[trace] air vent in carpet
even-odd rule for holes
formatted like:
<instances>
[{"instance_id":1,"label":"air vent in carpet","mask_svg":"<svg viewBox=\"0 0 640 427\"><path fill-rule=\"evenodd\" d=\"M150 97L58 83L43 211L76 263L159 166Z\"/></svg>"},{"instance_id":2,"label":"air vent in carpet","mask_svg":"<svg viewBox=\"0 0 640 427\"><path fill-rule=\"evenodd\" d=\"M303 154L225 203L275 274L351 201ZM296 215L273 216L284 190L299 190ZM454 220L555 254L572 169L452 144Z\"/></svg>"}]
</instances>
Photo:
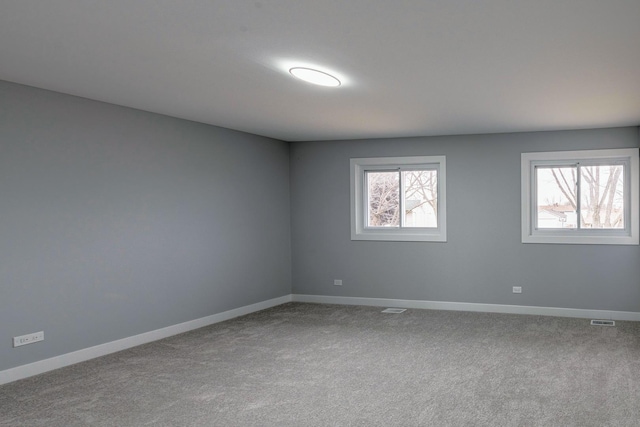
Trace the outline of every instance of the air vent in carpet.
<instances>
[{"instance_id":1,"label":"air vent in carpet","mask_svg":"<svg viewBox=\"0 0 640 427\"><path fill-rule=\"evenodd\" d=\"M615 326L615 321L611 320L591 320L591 325L594 326Z\"/></svg>"},{"instance_id":2,"label":"air vent in carpet","mask_svg":"<svg viewBox=\"0 0 640 427\"><path fill-rule=\"evenodd\" d=\"M387 313L398 314L402 313L407 310L406 309L396 308L387 308L383 310L382 313Z\"/></svg>"}]
</instances>

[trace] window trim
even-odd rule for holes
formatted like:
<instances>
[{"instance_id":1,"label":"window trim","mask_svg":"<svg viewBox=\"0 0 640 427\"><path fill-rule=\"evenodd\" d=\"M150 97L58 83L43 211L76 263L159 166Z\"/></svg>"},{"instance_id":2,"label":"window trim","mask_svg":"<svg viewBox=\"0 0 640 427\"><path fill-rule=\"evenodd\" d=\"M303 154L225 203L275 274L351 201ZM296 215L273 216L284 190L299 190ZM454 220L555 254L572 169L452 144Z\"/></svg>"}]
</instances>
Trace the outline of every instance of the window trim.
<instances>
[{"instance_id":1,"label":"window trim","mask_svg":"<svg viewBox=\"0 0 640 427\"><path fill-rule=\"evenodd\" d=\"M418 241L447 242L446 225L446 161L445 156L412 156L408 157L350 158L351 192L351 240L388 241ZM438 172L438 227L428 228L371 228L366 226L366 218L367 206L365 186L365 171L371 171L389 169L408 169L425 166L430 167L434 165Z\"/></svg>"},{"instance_id":2,"label":"window trim","mask_svg":"<svg viewBox=\"0 0 640 427\"><path fill-rule=\"evenodd\" d=\"M627 149L612 149L521 153L521 187L522 243L580 244L639 245L639 225L640 221L639 212L639 148L629 148ZM627 216L624 230L580 229L564 230L552 229L536 230L534 226L536 217L534 198L535 178L535 166L568 166L582 162L591 162L596 163L610 161L624 162L629 165L625 174L624 183L627 194L625 201L625 212Z\"/></svg>"}]
</instances>

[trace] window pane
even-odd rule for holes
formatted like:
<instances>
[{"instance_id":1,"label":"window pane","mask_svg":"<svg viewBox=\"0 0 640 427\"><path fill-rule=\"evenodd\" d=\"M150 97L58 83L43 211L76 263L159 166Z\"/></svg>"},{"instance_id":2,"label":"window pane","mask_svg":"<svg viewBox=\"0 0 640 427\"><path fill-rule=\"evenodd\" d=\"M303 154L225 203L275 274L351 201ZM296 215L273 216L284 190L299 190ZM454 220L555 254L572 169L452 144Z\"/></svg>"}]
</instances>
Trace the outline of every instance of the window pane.
<instances>
[{"instance_id":1,"label":"window pane","mask_svg":"<svg viewBox=\"0 0 640 427\"><path fill-rule=\"evenodd\" d=\"M598 166L584 166L580 167L581 179L580 199L581 205L580 228L609 229L624 229L624 187L623 183L624 175L624 169L622 165L600 165Z\"/></svg>"},{"instance_id":2,"label":"window pane","mask_svg":"<svg viewBox=\"0 0 640 427\"><path fill-rule=\"evenodd\" d=\"M577 228L576 199L577 167L570 166L568 167L536 167L536 204L537 214L536 229L545 229Z\"/></svg>"},{"instance_id":3,"label":"window pane","mask_svg":"<svg viewBox=\"0 0 640 427\"><path fill-rule=\"evenodd\" d=\"M640 240L638 197L637 191L633 191L633 184L639 182L640 166L638 148L626 149L587 150L525 153L521 154L522 168L521 180L522 192L522 243L540 243L612 245L638 245Z\"/></svg>"},{"instance_id":4,"label":"window pane","mask_svg":"<svg viewBox=\"0 0 640 427\"><path fill-rule=\"evenodd\" d=\"M399 227L399 207L400 203L399 178L399 172L395 171L391 172L366 172L368 207L368 227Z\"/></svg>"},{"instance_id":5,"label":"window pane","mask_svg":"<svg viewBox=\"0 0 640 427\"><path fill-rule=\"evenodd\" d=\"M437 227L437 170L418 170L416 171L403 171L402 174L404 193L404 215L403 225L406 227Z\"/></svg>"}]
</instances>

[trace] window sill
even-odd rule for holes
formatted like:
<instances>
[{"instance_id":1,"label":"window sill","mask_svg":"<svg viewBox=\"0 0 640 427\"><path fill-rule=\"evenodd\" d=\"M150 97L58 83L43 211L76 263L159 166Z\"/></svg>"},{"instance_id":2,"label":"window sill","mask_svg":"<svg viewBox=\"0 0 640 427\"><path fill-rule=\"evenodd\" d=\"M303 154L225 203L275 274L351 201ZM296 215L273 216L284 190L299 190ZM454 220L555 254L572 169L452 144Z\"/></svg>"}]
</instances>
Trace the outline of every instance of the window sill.
<instances>
[{"instance_id":1,"label":"window sill","mask_svg":"<svg viewBox=\"0 0 640 427\"><path fill-rule=\"evenodd\" d=\"M351 236L351 240L356 241L398 241L421 242L446 242L447 240L446 234L434 230L433 232L416 232L412 230L391 230L387 231L383 230L364 230L366 231L353 232Z\"/></svg>"},{"instance_id":2,"label":"window sill","mask_svg":"<svg viewBox=\"0 0 640 427\"><path fill-rule=\"evenodd\" d=\"M587 236L583 235L571 236L566 235L562 236L552 235L522 235L522 243L529 244L564 244L605 245L639 245L638 236Z\"/></svg>"}]
</instances>

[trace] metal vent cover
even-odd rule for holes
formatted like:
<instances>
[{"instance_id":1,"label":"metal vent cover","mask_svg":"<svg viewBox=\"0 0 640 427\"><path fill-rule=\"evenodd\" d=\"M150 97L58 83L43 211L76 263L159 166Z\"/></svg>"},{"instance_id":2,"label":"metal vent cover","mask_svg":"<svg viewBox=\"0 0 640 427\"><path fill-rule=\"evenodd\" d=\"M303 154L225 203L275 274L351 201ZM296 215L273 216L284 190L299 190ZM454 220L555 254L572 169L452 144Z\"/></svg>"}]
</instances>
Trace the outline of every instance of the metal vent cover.
<instances>
[{"instance_id":1,"label":"metal vent cover","mask_svg":"<svg viewBox=\"0 0 640 427\"><path fill-rule=\"evenodd\" d=\"M615 321L611 320L602 320L594 319L589 323L593 326L615 326Z\"/></svg>"},{"instance_id":2,"label":"metal vent cover","mask_svg":"<svg viewBox=\"0 0 640 427\"><path fill-rule=\"evenodd\" d=\"M387 313L398 314L402 313L407 310L406 309L398 308L387 308L383 310L382 313Z\"/></svg>"}]
</instances>

